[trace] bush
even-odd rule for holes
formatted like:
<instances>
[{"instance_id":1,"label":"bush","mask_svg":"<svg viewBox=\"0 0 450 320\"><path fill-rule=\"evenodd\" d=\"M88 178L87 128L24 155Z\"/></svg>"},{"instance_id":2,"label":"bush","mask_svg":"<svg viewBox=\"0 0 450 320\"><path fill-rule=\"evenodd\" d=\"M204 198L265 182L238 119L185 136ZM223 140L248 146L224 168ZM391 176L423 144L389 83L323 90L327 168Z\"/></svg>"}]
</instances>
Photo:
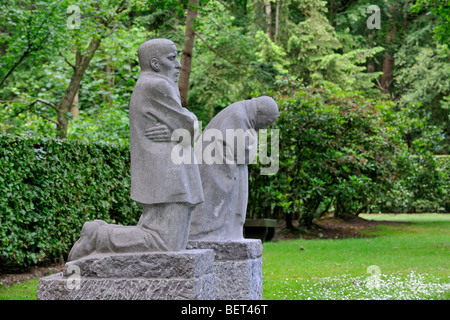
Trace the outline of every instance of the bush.
<instances>
[{"instance_id":1,"label":"bush","mask_svg":"<svg viewBox=\"0 0 450 320\"><path fill-rule=\"evenodd\" d=\"M129 147L98 143L89 143L67 140L63 141L34 137L18 137L7 135L0 135L0 191L3 195L0 199L0 269L24 267L67 257L70 249L79 236L81 228L84 222L95 219L101 219L111 223L128 225L137 223L140 214L138 206L129 197L130 186Z\"/></svg>"},{"instance_id":2,"label":"bush","mask_svg":"<svg viewBox=\"0 0 450 320\"><path fill-rule=\"evenodd\" d=\"M437 162L439 166L440 170L444 171L445 177L444 187L445 189L445 196L439 202L440 206L443 206L446 213L450 213L450 156L448 155L446 156L441 156L437 157Z\"/></svg>"},{"instance_id":3,"label":"bush","mask_svg":"<svg viewBox=\"0 0 450 320\"><path fill-rule=\"evenodd\" d=\"M430 148L436 140L434 132L430 131L430 135L416 140L409 147L403 138L409 131L411 121L406 112L395 110L394 104L389 101L371 101L354 92L345 92L335 87L307 87L291 79L278 80L280 87L276 93L272 94L279 106L280 116L271 128L280 130L280 165L278 173L273 176L260 176L258 166L250 166L249 205L250 218L266 217L278 217L281 211L286 217L288 222L294 215L304 225L310 226L315 218L332 211L336 217L370 211L371 206L399 185L412 194L414 199L431 200L444 196L443 183L443 175L438 171ZM420 121L415 121L414 127L421 125ZM424 126L423 131L428 132Z\"/></svg>"},{"instance_id":4,"label":"bush","mask_svg":"<svg viewBox=\"0 0 450 320\"><path fill-rule=\"evenodd\" d=\"M370 208L370 212L391 213L427 213L431 212L450 213L450 156L440 155L442 156L434 156L435 161L427 161L428 165L416 166L416 173L398 181L391 190L377 200ZM425 197L422 191L430 184L435 187L435 191ZM439 184L433 183L433 180L437 180ZM416 162L420 165L420 160Z\"/></svg>"}]
</instances>

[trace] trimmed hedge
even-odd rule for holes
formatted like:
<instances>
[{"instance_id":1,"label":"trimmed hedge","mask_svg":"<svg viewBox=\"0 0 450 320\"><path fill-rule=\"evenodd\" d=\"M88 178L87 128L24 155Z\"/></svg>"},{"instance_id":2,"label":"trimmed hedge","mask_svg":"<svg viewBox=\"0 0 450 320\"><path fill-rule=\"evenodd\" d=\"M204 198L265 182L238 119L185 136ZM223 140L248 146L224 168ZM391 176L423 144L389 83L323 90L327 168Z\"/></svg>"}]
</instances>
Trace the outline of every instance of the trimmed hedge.
<instances>
[{"instance_id":1,"label":"trimmed hedge","mask_svg":"<svg viewBox=\"0 0 450 320\"><path fill-rule=\"evenodd\" d=\"M0 134L0 231L0 269L20 268L67 257L71 247L79 237L83 223L95 219L101 219L111 223L127 225L136 224L140 215L140 208L129 196L130 182L129 147L98 143L91 143L67 140L63 141L36 137L19 137Z\"/></svg>"}]
</instances>

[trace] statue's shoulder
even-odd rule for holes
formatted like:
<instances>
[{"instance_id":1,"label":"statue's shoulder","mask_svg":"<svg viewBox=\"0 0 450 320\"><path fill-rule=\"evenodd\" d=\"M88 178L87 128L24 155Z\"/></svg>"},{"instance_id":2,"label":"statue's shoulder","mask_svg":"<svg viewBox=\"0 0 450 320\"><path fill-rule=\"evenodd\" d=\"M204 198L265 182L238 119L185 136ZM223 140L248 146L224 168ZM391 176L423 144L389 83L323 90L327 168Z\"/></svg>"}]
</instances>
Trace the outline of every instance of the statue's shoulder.
<instances>
[{"instance_id":1,"label":"statue's shoulder","mask_svg":"<svg viewBox=\"0 0 450 320\"><path fill-rule=\"evenodd\" d=\"M140 86L147 91L152 91L167 92L171 90L172 88L171 83L166 79L161 77L153 76L140 76L138 80L139 86Z\"/></svg>"}]
</instances>

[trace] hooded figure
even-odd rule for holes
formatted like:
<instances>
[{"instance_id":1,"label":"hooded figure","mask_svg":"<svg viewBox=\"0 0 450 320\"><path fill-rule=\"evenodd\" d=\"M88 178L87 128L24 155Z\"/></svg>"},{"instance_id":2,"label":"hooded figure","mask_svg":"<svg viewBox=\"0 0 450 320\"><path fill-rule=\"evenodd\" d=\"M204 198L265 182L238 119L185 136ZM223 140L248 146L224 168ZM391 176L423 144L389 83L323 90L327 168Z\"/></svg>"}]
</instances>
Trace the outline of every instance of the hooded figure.
<instances>
[{"instance_id":1,"label":"hooded figure","mask_svg":"<svg viewBox=\"0 0 450 320\"><path fill-rule=\"evenodd\" d=\"M206 127L195 147L196 158L199 162L199 167L204 191L205 201L193 209L189 236L190 240L218 241L223 240L243 240L243 225L245 221L248 197L248 169L247 165L253 162L257 149L257 131L266 128L278 118L278 108L276 102L270 97L264 96L248 100L237 102L227 107L217 114Z\"/></svg>"}]
</instances>

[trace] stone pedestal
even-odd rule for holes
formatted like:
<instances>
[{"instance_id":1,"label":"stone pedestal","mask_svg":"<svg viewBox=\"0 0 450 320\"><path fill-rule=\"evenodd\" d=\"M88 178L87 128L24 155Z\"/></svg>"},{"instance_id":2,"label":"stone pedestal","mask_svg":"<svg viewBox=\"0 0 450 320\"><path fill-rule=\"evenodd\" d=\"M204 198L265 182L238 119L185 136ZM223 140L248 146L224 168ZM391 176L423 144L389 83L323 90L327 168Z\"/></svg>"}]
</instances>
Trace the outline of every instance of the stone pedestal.
<instances>
[{"instance_id":1,"label":"stone pedestal","mask_svg":"<svg viewBox=\"0 0 450 320\"><path fill-rule=\"evenodd\" d=\"M63 272L46 277L40 279L37 295L38 300L176 300L180 299L199 300L215 299L214 250L184 250L176 252L158 252L108 255L100 255L74 261L67 263Z\"/></svg>"},{"instance_id":2,"label":"stone pedestal","mask_svg":"<svg viewBox=\"0 0 450 320\"><path fill-rule=\"evenodd\" d=\"M245 239L241 241L188 241L187 249L213 249L215 253L214 269L216 290L215 295L215 300L261 300L263 297L262 256L262 245L260 239Z\"/></svg>"}]
</instances>

